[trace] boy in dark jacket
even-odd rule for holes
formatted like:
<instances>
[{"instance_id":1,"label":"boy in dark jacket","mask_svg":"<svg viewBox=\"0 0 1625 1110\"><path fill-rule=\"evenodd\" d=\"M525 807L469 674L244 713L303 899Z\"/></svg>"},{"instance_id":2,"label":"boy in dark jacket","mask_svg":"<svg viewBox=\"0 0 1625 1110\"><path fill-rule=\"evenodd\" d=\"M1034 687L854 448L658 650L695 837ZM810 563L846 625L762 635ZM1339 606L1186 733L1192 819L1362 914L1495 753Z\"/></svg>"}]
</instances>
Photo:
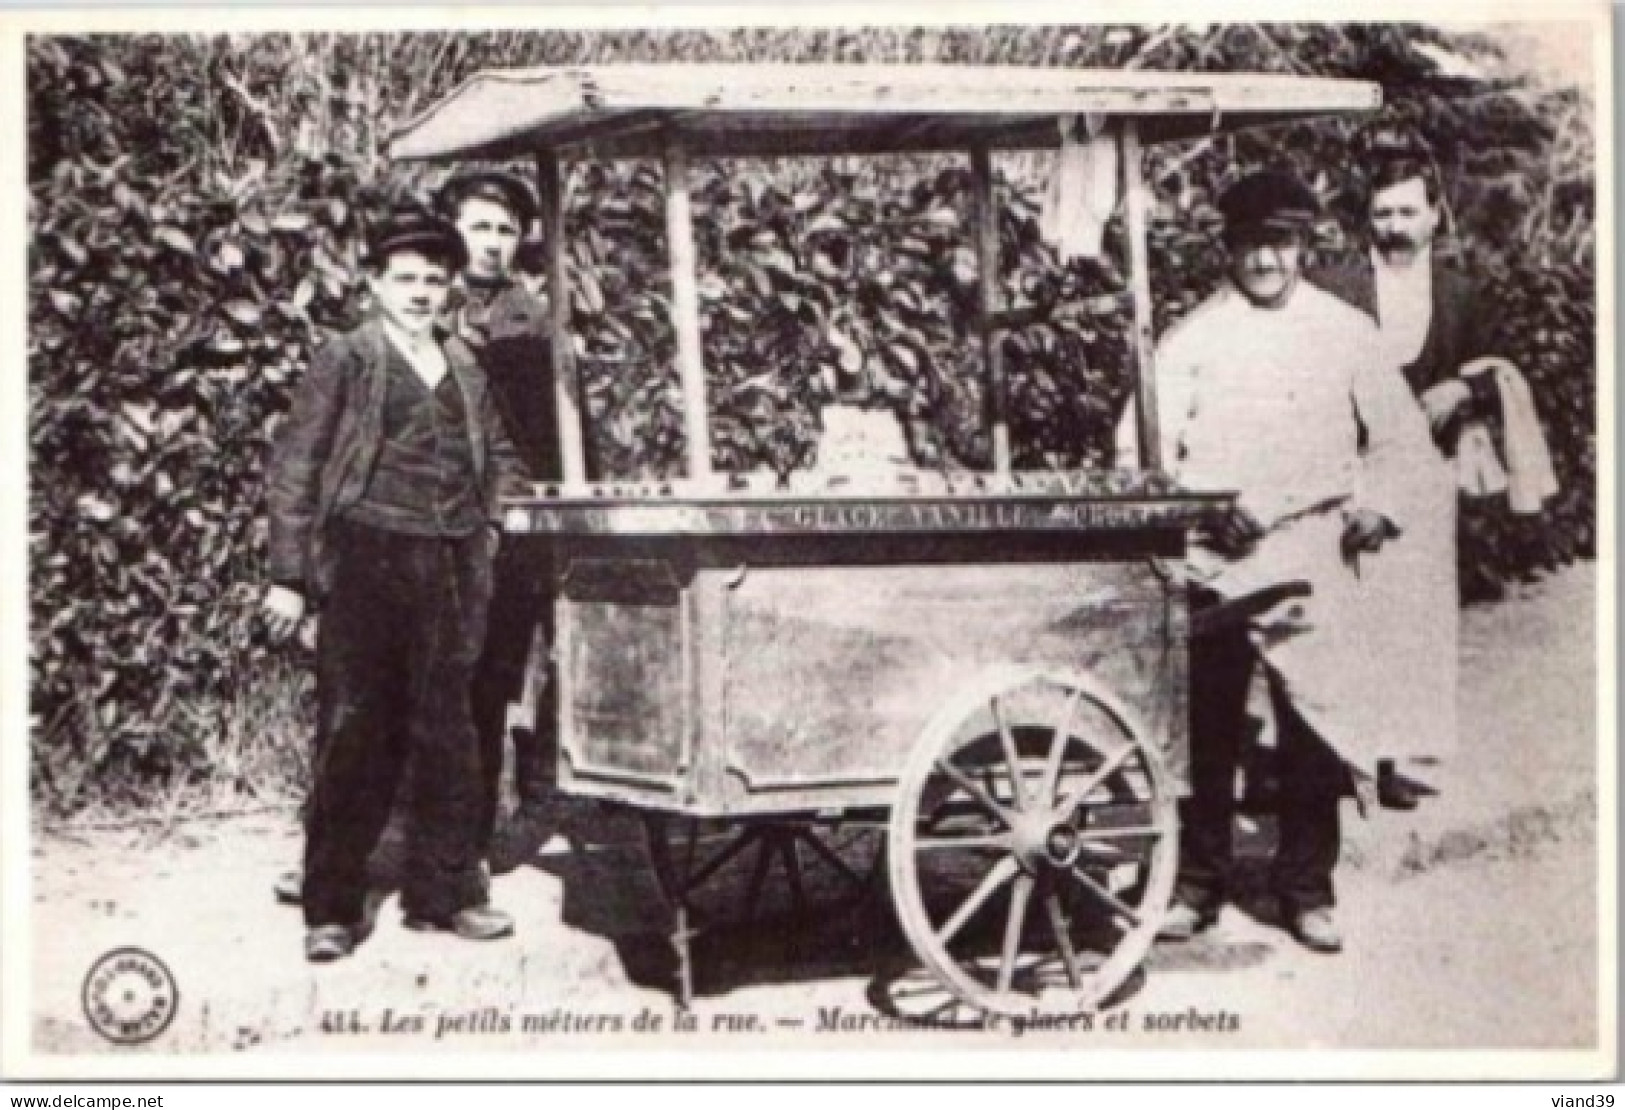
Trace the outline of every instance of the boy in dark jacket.
<instances>
[{"instance_id":1,"label":"boy in dark jacket","mask_svg":"<svg viewBox=\"0 0 1625 1110\"><path fill-rule=\"evenodd\" d=\"M479 854L480 763L469 698L470 681L485 633L500 493L524 491L526 476L494 407L484 376L464 343L441 335L435 322L466 253L454 228L428 217L398 217L378 226L368 246L369 284L378 309L366 323L320 349L300 384L272 460L268 494L271 585L263 606L268 629L277 639L291 634L310 605L322 608L317 665L318 714L313 789L307 814L303 900L307 958L319 962L346 956L370 929L366 905L366 860L384 829L408 756L413 764L408 874L402 894L407 926L484 940L512 933L512 919L490 907Z\"/></svg>"},{"instance_id":2,"label":"boy in dark jacket","mask_svg":"<svg viewBox=\"0 0 1625 1110\"><path fill-rule=\"evenodd\" d=\"M539 482L558 482L562 477L553 367L552 331L548 306L514 277L515 259L537 217L537 204L528 184L515 174L484 169L454 177L439 195L440 209L461 235L469 257L448 302L450 329L471 348L489 382L494 402L532 477ZM539 629L545 644L553 638L549 553L542 537L518 536L505 539L495 565L491 619L473 684L473 712L483 755L481 848L490 855L496 827L509 706L523 691L526 668ZM555 684L550 674L541 686L534 720L513 730L514 780L522 817L533 833L545 817L543 807L552 778L550 763L555 753Z\"/></svg>"}]
</instances>

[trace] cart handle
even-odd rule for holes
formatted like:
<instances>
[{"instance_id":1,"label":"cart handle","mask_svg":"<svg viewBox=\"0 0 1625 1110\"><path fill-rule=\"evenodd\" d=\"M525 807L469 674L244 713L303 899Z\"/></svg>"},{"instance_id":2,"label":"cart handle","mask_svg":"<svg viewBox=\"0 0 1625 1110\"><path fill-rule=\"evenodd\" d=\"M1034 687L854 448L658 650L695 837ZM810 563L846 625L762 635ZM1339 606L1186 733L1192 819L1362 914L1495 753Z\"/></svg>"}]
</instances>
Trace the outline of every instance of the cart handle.
<instances>
[{"instance_id":1,"label":"cart handle","mask_svg":"<svg viewBox=\"0 0 1625 1110\"><path fill-rule=\"evenodd\" d=\"M1193 611L1190 620L1190 631L1193 638L1228 630L1246 623L1284 601L1311 596L1313 591L1309 582L1302 580L1290 580Z\"/></svg>"}]
</instances>

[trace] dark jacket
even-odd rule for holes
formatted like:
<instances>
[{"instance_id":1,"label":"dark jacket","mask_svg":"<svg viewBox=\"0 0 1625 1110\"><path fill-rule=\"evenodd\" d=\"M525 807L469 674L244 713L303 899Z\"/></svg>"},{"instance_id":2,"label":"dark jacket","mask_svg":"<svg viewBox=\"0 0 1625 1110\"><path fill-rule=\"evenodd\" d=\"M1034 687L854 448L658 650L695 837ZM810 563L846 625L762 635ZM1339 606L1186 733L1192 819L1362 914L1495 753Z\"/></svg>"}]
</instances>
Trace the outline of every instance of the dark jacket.
<instances>
[{"instance_id":1,"label":"dark jacket","mask_svg":"<svg viewBox=\"0 0 1625 1110\"><path fill-rule=\"evenodd\" d=\"M486 375L501 418L532 476L539 482L559 481L562 475L550 318L545 304L522 285L510 280L494 291L463 286L454 291L454 303L448 305L448 317L456 334L468 344Z\"/></svg>"},{"instance_id":2,"label":"dark jacket","mask_svg":"<svg viewBox=\"0 0 1625 1110\"><path fill-rule=\"evenodd\" d=\"M1418 397L1436 384L1458 375L1462 366L1478 358L1492 353L1489 334L1494 322L1478 289L1466 276L1446 265L1435 255L1432 261L1432 307L1427 334L1416 360L1401 368L1410 386ZM1310 273L1310 281L1379 321L1374 270L1367 255L1357 263ZM1467 380L1475 400L1466 415L1484 415L1496 407L1492 375L1484 374ZM1453 455L1460 420L1434 434L1440 450Z\"/></svg>"},{"instance_id":3,"label":"dark jacket","mask_svg":"<svg viewBox=\"0 0 1625 1110\"><path fill-rule=\"evenodd\" d=\"M381 441L389 341L380 320L373 319L320 348L296 390L293 405L273 452L267 494L269 522L269 578L319 601L330 586L332 568L325 549L325 530L331 519L359 499L371 475ZM463 391L473 460L489 517L497 522L500 495L526 493L528 475L498 416L484 375L467 345L453 338L442 343L449 370Z\"/></svg>"},{"instance_id":4,"label":"dark jacket","mask_svg":"<svg viewBox=\"0 0 1625 1110\"><path fill-rule=\"evenodd\" d=\"M1417 359L1403 369L1410 386L1419 395L1446 378L1455 376L1463 365L1490 352L1488 331L1494 321L1483 314L1483 299L1469 278L1444 264L1435 255L1432 265L1433 306L1427 335ZM1309 280L1377 319L1378 315L1375 278L1369 258L1362 256L1359 263L1312 273Z\"/></svg>"}]
</instances>

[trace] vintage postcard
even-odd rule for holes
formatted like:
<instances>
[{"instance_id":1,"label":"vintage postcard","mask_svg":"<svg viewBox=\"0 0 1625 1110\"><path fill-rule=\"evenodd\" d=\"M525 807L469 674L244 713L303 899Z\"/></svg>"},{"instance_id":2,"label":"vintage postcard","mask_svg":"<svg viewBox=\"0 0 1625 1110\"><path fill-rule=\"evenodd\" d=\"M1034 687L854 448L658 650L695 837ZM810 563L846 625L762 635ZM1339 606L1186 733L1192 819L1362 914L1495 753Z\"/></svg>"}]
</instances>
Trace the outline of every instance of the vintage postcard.
<instances>
[{"instance_id":1,"label":"vintage postcard","mask_svg":"<svg viewBox=\"0 0 1625 1110\"><path fill-rule=\"evenodd\" d=\"M18 11L0 18L9 142L4 233L27 278L5 290L14 402L4 660L4 1070L8 1078L539 1078L1606 1079L1617 1070L1613 66L1606 4L940 6Z\"/></svg>"}]
</instances>

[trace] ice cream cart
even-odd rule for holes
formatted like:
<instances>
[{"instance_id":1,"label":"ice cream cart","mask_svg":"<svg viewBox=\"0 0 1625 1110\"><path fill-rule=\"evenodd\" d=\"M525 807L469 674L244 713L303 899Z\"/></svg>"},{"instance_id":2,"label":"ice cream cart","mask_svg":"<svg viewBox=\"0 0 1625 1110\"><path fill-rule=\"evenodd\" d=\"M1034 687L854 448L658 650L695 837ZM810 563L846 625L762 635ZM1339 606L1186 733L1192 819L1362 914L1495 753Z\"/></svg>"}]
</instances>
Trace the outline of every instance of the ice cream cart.
<instances>
[{"instance_id":1,"label":"ice cream cart","mask_svg":"<svg viewBox=\"0 0 1625 1110\"><path fill-rule=\"evenodd\" d=\"M753 905L771 878L797 904L884 872L901 927L918 958L958 999L991 1013L1076 1012L1100 1006L1146 956L1170 900L1177 854L1176 800L1185 789L1190 610L1176 574L1190 529L1229 500L1223 492L1179 490L1159 468L1143 145L1378 106L1381 91L1369 82L1273 76L948 66L654 64L495 71L478 74L399 130L391 154L400 159L535 161L556 335L572 335L563 197L571 163L593 159L657 159L663 168L671 314L684 403L687 476L667 482L616 481L586 471L581 422L585 406L573 343L557 341L551 378L561 419L564 480L508 505L505 528L549 537L553 552L556 637L544 666L557 680L560 789L637 809L647 827L650 859L671 906L684 1003L693 993L689 941L726 874ZM896 154L966 157L974 190L968 221L981 272L978 317L993 468L852 477L837 484L765 482L713 471L691 182L697 159ZM1130 278L1117 295L1132 302L1138 467L1094 473L1013 470L1000 334L1020 324L1001 302L992 161L1003 152L1055 148L1065 119L1088 119L1115 144ZM856 858L841 838L861 828L884 828L884 855Z\"/></svg>"}]
</instances>

